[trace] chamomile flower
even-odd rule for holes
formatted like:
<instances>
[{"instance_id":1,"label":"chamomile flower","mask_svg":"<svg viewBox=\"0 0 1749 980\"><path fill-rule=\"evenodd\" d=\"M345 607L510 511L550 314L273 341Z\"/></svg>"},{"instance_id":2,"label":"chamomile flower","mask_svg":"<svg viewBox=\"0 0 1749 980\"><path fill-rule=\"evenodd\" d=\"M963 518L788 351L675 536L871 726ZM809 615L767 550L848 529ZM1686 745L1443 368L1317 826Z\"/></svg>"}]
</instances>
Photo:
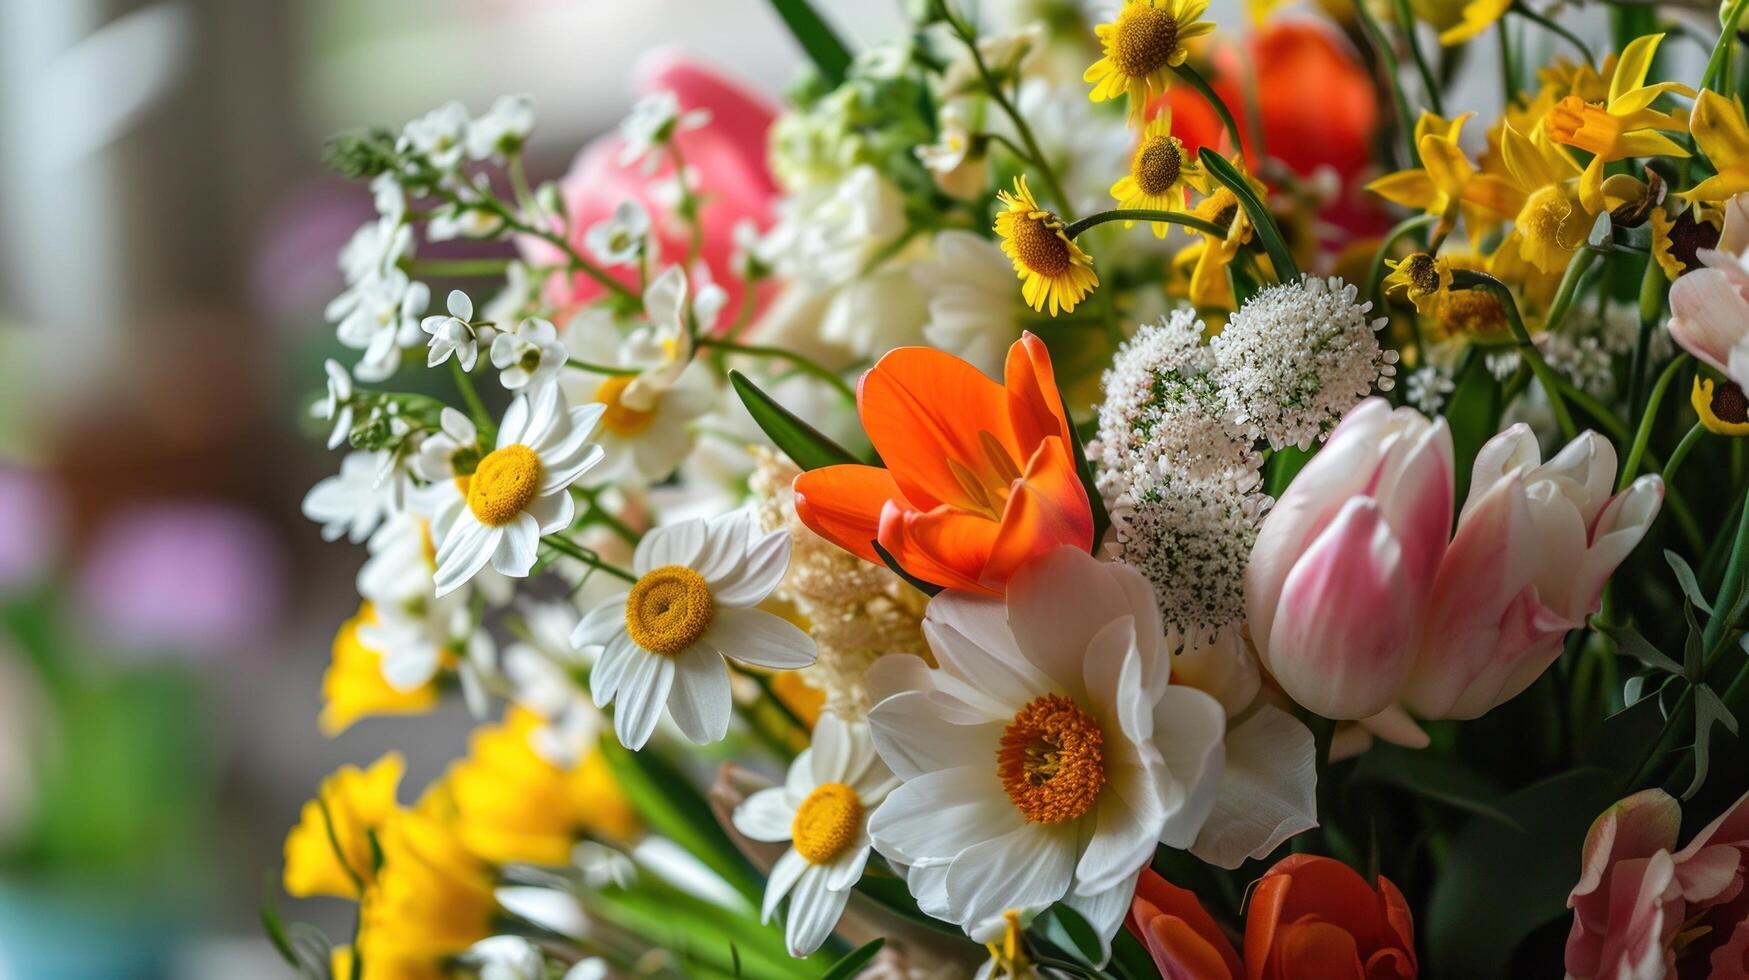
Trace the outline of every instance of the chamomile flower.
<instances>
[{"instance_id":1,"label":"chamomile flower","mask_svg":"<svg viewBox=\"0 0 1749 980\"><path fill-rule=\"evenodd\" d=\"M521 321L513 331L499 333L493 340L490 353L493 366L500 368L500 382L506 389L514 390L543 385L555 376L564 365L568 356L565 346L558 342L556 330L550 321L537 318L528 318Z\"/></svg>"},{"instance_id":2,"label":"chamomile flower","mask_svg":"<svg viewBox=\"0 0 1749 980\"><path fill-rule=\"evenodd\" d=\"M726 734L732 703L725 657L757 666L788 670L807 666L815 660L815 641L787 620L756 608L779 584L789 563L790 541L787 531L759 532L755 515L746 509L708 520L689 520L653 529L640 542L632 559L636 579L629 590L611 598L584 617L571 637L573 647L605 646L590 675L596 705L615 704L614 727L621 744L636 751L647 742L665 706L683 734L698 745L718 741Z\"/></svg>"},{"instance_id":3,"label":"chamomile flower","mask_svg":"<svg viewBox=\"0 0 1749 980\"><path fill-rule=\"evenodd\" d=\"M466 109L458 102L451 101L408 123L404 128L397 145L402 152L412 152L422 157L438 170L446 173L455 171L461 164L466 148L467 131L470 121Z\"/></svg>"},{"instance_id":4,"label":"chamomile flower","mask_svg":"<svg viewBox=\"0 0 1749 980\"><path fill-rule=\"evenodd\" d=\"M413 246L413 231L410 225L402 223L398 216L385 216L361 226L340 250L338 264L346 283L351 286L385 275L411 254ZM391 185L399 191L399 184Z\"/></svg>"},{"instance_id":5,"label":"chamomile flower","mask_svg":"<svg viewBox=\"0 0 1749 980\"><path fill-rule=\"evenodd\" d=\"M352 427L354 416L352 401L354 391L351 376L341 364L331 358L324 361L324 370L327 378L326 397L312 408L312 414L317 418L331 421L332 427L326 446L330 449L335 449L345 442Z\"/></svg>"},{"instance_id":6,"label":"chamomile flower","mask_svg":"<svg viewBox=\"0 0 1749 980\"><path fill-rule=\"evenodd\" d=\"M1126 0L1113 21L1095 26L1095 32L1102 44L1104 54L1087 69L1082 80L1093 84L1090 99L1096 103L1128 95L1130 119L1140 121L1152 100L1166 91L1173 79L1172 69L1185 64L1188 54L1185 42L1214 31L1214 24L1197 19L1207 7L1207 0Z\"/></svg>"},{"instance_id":7,"label":"chamomile flower","mask_svg":"<svg viewBox=\"0 0 1749 980\"><path fill-rule=\"evenodd\" d=\"M453 482L458 486L464 485L477 467L483 455L479 445L477 428L465 414L446 405L441 411L438 431L428 435L420 442L418 452L412 457L411 466L414 472L423 479L437 483Z\"/></svg>"},{"instance_id":8,"label":"chamomile flower","mask_svg":"<svg viewBox=\"0 0 1749 980\"><path fill-rule=\"evenodd\" d=\"M1170 109L1158 113L1146 126L1131 158L1129 172L1112 185L1110 193L1124 209L1182 210L1190 187L1200 179L1200 166L1189 158L1182 142L1172 134L1172 119ZM1167 230L1166 222L1154 222L1151 227L1156 238L1164 238ZM1134 222L1125 221L1126 227L1133 226Z\"/></svg>"},{"instance_id":9,"label":"chamomile flower","mask_svg":"<svg viewBox=\"0 0 1749 980\"><path fill-rule=\"evenodd\" d=\"M353 451L342 459L339 473L319 481L306 495L302 503L302 510L306 517L323 525L321 534L324 540L333 541L343 536L355 544L364 543L394 508L392 490L380 477L389 462L389 452Z\"/></svg>"},{"instance_id":10,"label":"chamomile flower","mask_svg":"<svg viewBox=\"0 0 1749 980\"><path fill-rule=\"evenodd\" d=\"M483 160L518 152L534 128L535 120L532 97L526 94L502 96L495 101L487 113L468 123L466 137L467 154L474 160Z\"/></svg>"},{"instance_id":11,"label":"chamomile flower","mask_svg":"<svg viewBox=\"0 0 1749 980\"><path fill-rule=\"evenodd\" d=\"M623 167L641 162L646 173L654 172L661 158L651 151L667 145L677 132L699 128L710 121L710 113L702 108L683 112L675 92L664 90L649 95L638 101L620 125L619 132L625 143L617 160Z\"/></svg>"},{"instance_id":12,"label":"chamomile flower","mask_svg":"<svg viewBox=\"0 0 1749 980\"><path fill-rule=\"evenodd\" d=\"M489 564L510 577L526 577L534 563L540 536L569 526L576 507L568 488L602 459L602 448L586 440L605 409L600 406L569 407L557 385L542 385L532 392L518 396L501 420L496 448L482 458L469 480L466 492L447 503L437 515L432 531L438 542L435 588L440 597L460 587Z\"/></svg>"},{"instance_id":13,"label":"chamomile flower","mask_svg":"<svg viewBox=\"0 0 1749 980\"><path fill-rule=\"evenodd\" d=\"M462 290L452 290L447 297L448 316L427 316L420 322L421 330L430 336L427 367L436 367L454 355L465 371L472 371L477 361L481 336L472 323L474 312L472 300Z\"/></svg>"},{"instance_id":14,"label":"chamomile flower","mask_svg":"<svg viewBox=\"0 0 1749 980\"><path fill-rule=\"evenodd\" d=\"M636 200L627 199L619 203L610 217L589 227L585 234L585 245L603 264L610 267L629 264L637 260L647 246L651 225L649 214Z\"/></svg>"},{"instance_id":15,"label":"chamomile flower","mask_svg":"<svg viewBox=\"0 0 1749 980\"><path fill-rule=\"evenodd\" d=\"M898 782L876 754L866 724L849 722L830 712L823 714L814 728L812 746L795 757L784 786L765 789L751 795L733 812L733 825L744 835L757 841L792 843L771 869L762 905L762 920L769 920L781 900L790 896L785 938L791 955L804 958L819 948L839 921L853 886L862 876L871 848L866 819Z\"/></svg>"},{"instance_id":16,"label":"chamomile flower","mask_svg":"<svg viewBox=\"0 0 1749 980\"><path fill-rule=\"evenodd\" d=\"M1048 305L1051 316L1070 311L1098 284L1091 257L1066 236L1064 223L1053 212L1040 208L1027 186L1024 176L1015 177L1015 194L998 191L998 199L1006 208L996 216L995 230L1001 238L1001 247L1012 263L1017 277L1023 281L1022 296L1032 309L1043 312Z\"/></svg>"}]
</instances>

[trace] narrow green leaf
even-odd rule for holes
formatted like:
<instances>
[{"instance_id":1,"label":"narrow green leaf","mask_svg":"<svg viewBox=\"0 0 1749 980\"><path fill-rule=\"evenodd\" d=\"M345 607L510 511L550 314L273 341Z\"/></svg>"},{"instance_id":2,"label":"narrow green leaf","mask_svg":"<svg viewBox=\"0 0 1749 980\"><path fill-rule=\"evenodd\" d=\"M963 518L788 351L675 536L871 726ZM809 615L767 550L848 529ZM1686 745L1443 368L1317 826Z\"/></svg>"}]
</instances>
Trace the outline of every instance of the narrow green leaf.
<instances>
[{"instance_id":1,"label":"narrow green leaf","mask_svg":"<svg viewBox=\"0 0 1749 980\"><path fill-rule=\"evenodd\" d=\"M1696 684L1702 679L1704 671L1703 631L1696 616L1694 605L1685 599L1684 604L1684 614L1688 629L1684 650L1683 675Z\"/></svg>"},{"instance_id":2,"label":"narrow green leaf","mask_svg":"<svg viewBox=\"0 0 1749 980\"><path fill-rule=\"evenodd\" d=\"M1297 474L1312 458L1314 450L1302 450L1295 446L1288 446L1271 454L1265 465L1265 485L1269 495L1279 498Z\"/></svg>"},{"instance_id":3,"label":"narrow green leaf","mask_svg":"<svg viewBox=\"0 0 1749 980\"><path fill-rule=\"evenodd\" d=\"M1503 796L1497 786L1484 776L1445 757L1426 751L1413 751L1389 744L1379 744L1360 758L1350 778L1358 782L1378 782L1396 786L1436 802L1521 830L1520 824L1496 804Z\"/></svg>"},{"instance_id":4,"label":"narrow green leaf","mask_svg":"<svg viewBox=\"0 0 1749 980\"><path fill-rule=\"evenodd\" d=\"M917 578L904 569L890 553L877 541L871 541L871 545L887 567L902 579L915 588L929 596L937 595L943 590L943 586L928 582Z\"/></svg>"},{"instance_id":5,"label":"narrow green leaf","mask_svg":"<svg viewBox=\"0 0 1749 980\"><path fill-rule=\"evenodd\" d=\"M876 938L846 955L838 961L822 976L821 980L849 980L856 975L860 969L873 959L886 942L885 938Z\"/></svg>"},{"instance_id":6,"label":"narrow green leaf","mask_svg":"<svg viewBox=\"0 0 1749 980\"><path fill-rule=\"evenodd\" d=\"M1199 160L1210 173L1233 193L1249 217L1256 233L1270 259L1278 280L1285 282L1299 278L1299 270L1266 204L1257 196L1243 176L1229 161L1206 145L1199 152Z\"/></svg>"},{"instance_id":7,"label":"narrow green leaf","mask_svg":"<svg viewBox=\"0 0 1749 980\"><path fill-rule=\"evenodd\" d=\"M770 0L771 4L827 83L834 87L842 82L852 59L849 50L832 29L807 0Z\"/></svg>"},{"instance_id":8,"label":"narrow green leaf","mask_svg":"<svg viewBox=\"0 0 1749 980\"><path fill-rule=\"evenodd\" d=\"M1158 972L1149 953L1127 929L1120 929L1112 940L1112 958L1107 968L1124 980L1153 980L1158 976Z\"/></svg>"},{"instance_id":9,"label":"narrow green leaf","mask_svg":"<svg viewBox=\"0 0 1749 980\"><path fill-rule=\"evenodd\" d=\"M1110 517L1097 486L1081 440L1072 432L1071 442L1078 476L1088 497L1092 521L1092 547L1096 553L1110 526ZM1059 390L1060 403L1062 398Z\"/></svg>"},{"instance_id":10,"label":"narrow green leaf","mask_svg":"<svg viewBox=\"0 0 1749 980\"><path fill-rule=\"evenodd\" d=\"M656 831L676 841L757 906L761 900L764 883L716 822L708 803L687 779L652 751L633 752L624 748L610 733L601 739L601 750L617 782L640 816Z\"/></svg>"},{"instance_id":11,"label":"narrow green leaf","mask_svg":"<svg viewBox=\"0 0 1749 980\"><path fill-rule=\"evenodd\" d=\"M946 935L963 938L963 934L957 927L927 915L919 909L905 882L894 875L869 873L864 875L855 885L855 890L900 918Z\"/></svg>"},{"instance_id":12,"label":"narrow green leaf","mask_svg":"<svg viewBox=\"0 0 1749 980\"><path fill-rule=\"evenodd\" d=\"M303 965L299 959L286 934L283 923L273 898L274 884L270 876L264 891L263 901L259 911L260 921L271 944L288 965L302 972Z\"/></svg>"},{"instance_id":13,"label":"narrow green leaf","mask_svg":"<svg viewBox=\"0 0 1749 980\"><path fill-rule=\"evenodd\" d=\"M1680 676L1685 672L1683 666L1659 650L1633 627L1607 624L1597 617L1591 617L1590 626L1616 643L1620 653L1630 656L1651 668Z\"/></svg>"},{"instance_id":14,"label":"narrow green leaf","mask_svg":"<svg viewBox=\"0 0 1749 980\"><path fill-rule=\"evenodd\" d=\"M1082 915L1065 904L1057 903L1041 915L1032 928L1038 931L1053 944L1078 958L1079 962L1094 968L1106 958L1099 936Z\"/></svg>"},{"instance_id":15,"label":"narrow green leaf","mask_svg":"<svg viewBox=\"0 0 1749 980\"><path fill-rule=\"evenodd\" d=\"M1259 290L1259 283L1235 262L1227 264L1227 272L1234 299L1235 308L1241 307Z\"/></svg>"},{"instance_id":16,"label":"narrow green leaf","mask_svg":"<svg viewBox=\"0 0 1749 980\"><path fill-rule=\"evenodd\" d=\"M775 445L804 471L833 465L862 463L855 456L778 403L739 371L731 370L729 376L731 384L754 420Z\"/></svg>"},{"instance_id":17,"label":"narrow green leaf","mask_svg":"<svg viewBox=\"0 0 1749 980\"><path fill-rule=\"evenodd\" d=\"M1454 459L1466 461L1458 467L1454 500L1466 500L1472 476L1470 463L1482 445L1497 432L1502 403L1501 384L1488 369L1480 351L1473 346L1467 349L1454 375L1455 387L1442 412L1451 431Z\"/></svg>"},{"instance_id":18,"label":"narrow green leaf","mask_svg":"<svg viewBox=\"0 0 1749 980\"><path fill-rule=\"evenodd\" d=\"M1663 554L1679 583L1683 592L1694 605L1705 612L1710 616L1714 615L1714 610L1702 593L1696 576L1691 567L1681 555L1667 548Z\"/></svg>"},{"instance_id":19,"label":"narrow green leaf","mask_svg":"<svg viewBox=\"0 0 1749 980\"><path fill-rule=\"evenodd\" d=\"M1739 732L1737 719L1710 686L1703 683L1695 685L1695 716L1694 777L1682 795L1683 800L1689 800L1703 787L1707 779L1710 763L1710 740L1714 724L1721 725L1734 736Z\"/></svg>"}]
</instances>

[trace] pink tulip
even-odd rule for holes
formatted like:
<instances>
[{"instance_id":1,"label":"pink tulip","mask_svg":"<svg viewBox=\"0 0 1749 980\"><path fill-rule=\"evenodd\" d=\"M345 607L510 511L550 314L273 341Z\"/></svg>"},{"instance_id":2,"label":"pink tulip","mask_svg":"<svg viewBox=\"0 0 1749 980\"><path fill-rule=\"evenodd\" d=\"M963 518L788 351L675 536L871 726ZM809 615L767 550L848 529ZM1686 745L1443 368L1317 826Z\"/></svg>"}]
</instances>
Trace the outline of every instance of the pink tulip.
<instances>
[{"instance_id":1,"label":"pink tulip","mask_svg":"<svg viewBox=\"0 0 1749 980\"><path fill-rule=\"evenodd\" d=\"M1640 792L1613 805L1594 822L1585 840L1581 875L1567 901L1574 914L1564 958L1570 980L1599 978L1643 980L1689 975L1740 979L1749 976L1749 891L1744 890L1749 852L1749 794L1741 798L1680 851L1675 851L1681 820L1680 804L1659 788Z\"/></svg>"},{"instance_id":2,"label":"pink tulip","mask_svg":"<svg viewBox=\"0 0 1749 980\"><path fill-rule=\"evenodd\" d=\"M1290 486L1260 529L1246 578L1249 625L1263 662L1291 698L1328 718L1367 719L1402 705L1423 718L1474 718L1525 689L1560 652L1563 637L1597 607L1603 583L1643 536L1662 502L1662 483L1644 476L1621 494L1611 494L1617 464L1611 444L1586 432L1545 465L1529 428L1516 425L1484 444L1474 463L1470 495L1451 535L1454 467L1446 423L1370 398L1356 406Z\"/></svg>"},{"instance_id":3,"label":"pink tulip","mask_svg":"<svg viewBox=\"0 0 1749 980\"><path fill-rule=\"evenodd\" d=\"M641 61L636 72L637 88L643 94L672 90L683 112L702 109L711 113L709 122L697 129L683 129L674 136L702 202L699 215L703 230L701 256L712 280L728 291L728 310L738 310L746 287L732 272L734 226L749 219L763 232L773 221L772 206L779 192L766 167L767 134L776 109L765 99L705 65L671 50L655 52ZM612 132L586 145L559 184L569 222L572 247L591 259L583 240L588 227L609 217L621 200L635 200L650 213L655 235L664 261L682 261L688 246L686 226L655 189L673 182L673 166L665 159L649 174L641 163L621 164L622 137ZM553 275L543 291L547 302L564 312L600 296L604 288L587 275ZM540 240L524 240L521 249L532 262L563 265L557 249ZM636 288L636 271L628 268L613 271L626 285Z\"/></svg>"},{"instance_id":4,"label":"pink tulip","mask_svg":"<svg viewBox=\"0 0 1749 980\"><path fill-rule=\"evenodd\" d=\"M1684 274L1672 285L1669 296L1672 315L1667 327L1673 339L1692 355L1727 375L1740 386L1749 387L1749 200L1741 194L1727 204L1725 229L1717 250L1703 249L1696 252L1704 267Z\"/></svg>"}]
</instances>

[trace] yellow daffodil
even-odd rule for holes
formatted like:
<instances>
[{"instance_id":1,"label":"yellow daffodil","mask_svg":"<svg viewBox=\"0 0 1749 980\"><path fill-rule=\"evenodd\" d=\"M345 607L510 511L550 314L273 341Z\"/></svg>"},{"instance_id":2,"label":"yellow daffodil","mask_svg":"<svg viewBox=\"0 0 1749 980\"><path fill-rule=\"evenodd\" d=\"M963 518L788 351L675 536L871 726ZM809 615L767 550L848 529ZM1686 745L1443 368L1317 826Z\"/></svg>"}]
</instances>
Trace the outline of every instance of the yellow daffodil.
<instances>
[{"instance_id":1,"label":"yellow daffodil","mask_svg":"<svg viewBox=\"0 0 1749 980\"><path fill-rule=\"evenodd\" d=\"M578 838L585 834L628 842L637 834L638 823L602 755L591 750L569 767L558 766L535 752L530 736L541 720L524 710L513 710L502 724L479 727L470 740L469 756L453 765L447 780L461 838L476 855L495 863L565 864Z\"/></svg>"},{"instance_id":2,"label":"yellow daffodil","mask_svg":"<svg viewBox=\"0 0 1749 980\"><path fill-rule=\"evenodd\" d=\"M1589 101L1579 94L1570 94L1557 101L1543 120L1544 129L1554 143L1583 150L1593 155L1579 177L1579 197L1588 212L1596 214L1607 209L1602 190L1605 164L1627 158L1660 156L1687 157L1687 151L1661 132L1684 130L1685 122L1680 113L1655 111L1650 105L1661 93L1672 92L1693 96L1692 90L1674 82L1643 84L1663 34L1640 36L1624 48L1610 76L1607 100Z\"/></svg>"},{"instance_id":3,"label":"yellow daffodil","mask_svg":"<svg viewBox=\"0 0 1749 980\"><path fill-rule=\"evenodd\" d=\"M1721 203L1749 189L1749 126L1742 103L1735 97L1729 98L1709 90L1698 93L1690 119L1690 128L1698 149L1715 170L1715 175L1702 181L1681 196L1691 202Z\"/></svg>"},{"instance_id":4,"label":"yellow daffodil","mask_svg":"<svg viewBox=\"0 0 1749 980\"><path fill-rule=\"evenodd\" d=\"M1667 278L1673 281L1683 273L1699 267L1698 249L1718 247L1723 227L1723 215L1715 208L1683 208L1673 218L1663 206L1651 209L1652 254Z\"/></svg>"},{"instance_id":5,"label":"yellow daffodil","mask_svg":"<svg viewBox=\"0 0 1749 980\"><path fill-rule=\"evenodd\" d=\"M1023 298L1034 311L1044 311L1048 304L1050 315L1072 311L1079 302L1099 284L1090 256L1066 236L1064 223L1053 212L1040 208L1027 186L1025 177L1015 177L1015 194L999 191L998 199L1006 208L996 216L994 229L1001 239L1000 247L1009 258L1023 284Z\"/></svg>"},{"instance_id":6,"label":"yellow daffodil","mask_svg":"<svg viewBox=\"0 0 1749 980\"><path fill-rule=\"evenodd\" d=\"M288 834L284 843L284 888L294 897L329 896L356 899L375 882L375 850L371 838L399 810L396 797L405 762L398 753L388 753L365 770L346 765L323 780L317 797L303 804L299 822Z\"/></svg>"},{"instance_id":7,"label":"yellow daffodil","mask_svg":"<svg viewBox=\"0 0 1749 980\"><path fill-rule=\"evenodd\" d=\"M1171 111L1167 109L1156 115L1144 130L1131 159L1129 173L1113 184L1109 191L1123 209L1182 210L1191 185L1201 186L1201 170L1196 161L1188 156L1181 141L1172 134ZM1165 222L1152 222L1154 237L1164 238L1168 227ZM1134 226L1134 222L1125 222L1126 227Z\"/></svg>"},{"instance_id":8,"label":"yellow daffodil","mask_svg":"<svg viewBox=\"0 0 1749 980\"><path fill-rule=\"evenodd\" d=\"M1198 20L1208 5L1208 0L1126 0L1113 21L1095 26L1095 32L1103 47L1103 55L1085 71L1083 80L1093 84L1090 100L1099 102L1127 95L1130 119L1139 124L1153 98L1165 92L1173 79L1172 69L1184 64L1187 57L1186 42L1215 30L1212 23Z\"/></svg>"},{"instance_id":9,"label":"yellow daffodil","mask_svg":"<svg viewBox=\"0 0 1749 980\"><path fill-rule=\"evenodd\" d=\"M1451 46L1463 43L1479 35L1500 20L1511 6L1513 0L1471 0L1463 6L1457 22L1439 33L1440 44Z\"/></svg>"},{"instance_id":10,"label":"yellow daffodil","mask_svg":"<svg viewBox=\"0 0 1749 980\"><path fill-rule=\"evenodd\" d=\"M1439 300L1440 294L1448 290L1452 281L1451 265L1448 260L1422 252L1417 252L1401 260L1387 260L1386 265L1393 271L1383 279L1382 285L1389 294L1401 293L1407 296L1418 312L1424 314L1432 313Z\"/></svg>"},{"instance_id":11,"label":"yellow daffodil","mask_svg":"<svg viewBox=\"0 0 1749 980\"><path fill-rule=\"evenodd\" d=\"M1720 435L1737 437L1749 436L1749 401L1746 401L1744 390L1738 384L1728 381L1717 382L1697 376L1692 389L1691 402L1702 424L1710 431Z\"/></svg>"},{"instance_id":12,"label":"yellow daffodil","mask_svg":"<svg viewBox=\"0 0 1749 980\"><path fill-rule=\"evenodd\" d=\"M1509 240L1516 242L1521 257L1543 273L1562 273L1573 252L1583 244L1590 222L1571 185L1580 174L1576 162L1548 141L1540 130L1528 137L1509 125L1503 131L1502 149L1505 164L1519 203Z\"/></svg>"},{"instance_id":13,"label":"yellow daffodil","mask_svg":"<svg viewBox=\"0 0 1749 980\"><path fill-rule=\"evenodd\" d=\"M384 679L381 665L382 653L363 644L359 634L360 627L376 622L376 615L371 603L364 602L356 615L342 625L333 642L331 663L324 675L322 685L324 705L318 722L321 732L330 737L338 735L360 719L368 716L421 714L434 710L440 699L440 692L434 681L408 691L397 690Z\"/></svg>"},{"instance_id":14,"label":"yellow daffodil","mask_svg":"<svg viewBox=\"0 0 1749 980\"><path fill-rule=\"evenodd\" d=\"M383 827L379 837L382 860L376 884L360 906L359 935L365 976L374 980L408 980L448 976L446 962L492 932L498 908L494 895L495 872L464 845L442 798L445 788L440 782L414 810L401 811Z\"/></svg>"},{"instance_id":15,"label":"yellow daffodil","mask_svg":"<svg viewBox=\"0 0 1749 980\"><path fill-rule=\"evenodd\" d=\"M1394 203L1439 217L1433 236L1437 240L1450 233L1459 217L1463 218L1472 246L1513 212L1510 186L1498 176L1478 172L1458 144L1459 133L1473 112L1449 120L1425 111L1416 124L1416 145L1422 166L1385 175L1368 184L1368 189Z\"/></svg>"}]
</instances>

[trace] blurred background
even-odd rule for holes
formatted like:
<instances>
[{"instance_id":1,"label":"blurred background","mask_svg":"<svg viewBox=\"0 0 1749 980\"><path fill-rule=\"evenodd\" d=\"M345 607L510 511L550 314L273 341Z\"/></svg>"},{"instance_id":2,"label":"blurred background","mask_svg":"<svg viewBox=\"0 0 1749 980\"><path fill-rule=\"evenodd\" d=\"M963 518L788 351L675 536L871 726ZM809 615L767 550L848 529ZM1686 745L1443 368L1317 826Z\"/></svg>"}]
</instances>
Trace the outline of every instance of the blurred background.
<instances>
[{"instance_id":1,"label":"blurred background","mask_svg":"<svg viewBox=\"0 0 1749 980\"><path fill-rule=\"evenodd\" d=\"M282 837L323 774L398 747L409 755L408 783L419 786L464 751L468 722L460 709L423 718L366 720L334 740L317 733L320 683L336 628L358 605L352 583L363 549L324 543L298 502L338 461L301 422L336 346L321 309L342 287L335 252L373 212L367 191L323 171L322 142L343 128L400 124L453 97L480 113L501 93L530 92L541 120L528 154L532 178L558 176L584 141L616 124L631 101L632 62L649 48L676 43L775 95L794 77L800 57L764 0L0 0L0 880L0 977L11 980L64 976L252 977L285 975L256 920L264 890L276 890ZM896 5L845 0L821 5L850 39L885 37L900 23ZM340 933L342 907L296 913Z\"/></svg>"}]
</instances>

